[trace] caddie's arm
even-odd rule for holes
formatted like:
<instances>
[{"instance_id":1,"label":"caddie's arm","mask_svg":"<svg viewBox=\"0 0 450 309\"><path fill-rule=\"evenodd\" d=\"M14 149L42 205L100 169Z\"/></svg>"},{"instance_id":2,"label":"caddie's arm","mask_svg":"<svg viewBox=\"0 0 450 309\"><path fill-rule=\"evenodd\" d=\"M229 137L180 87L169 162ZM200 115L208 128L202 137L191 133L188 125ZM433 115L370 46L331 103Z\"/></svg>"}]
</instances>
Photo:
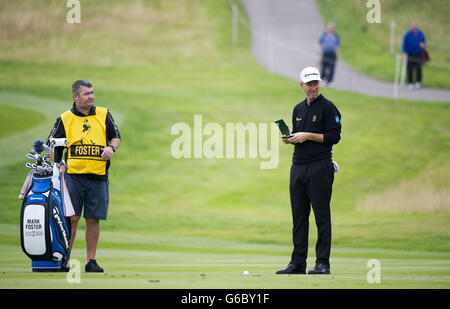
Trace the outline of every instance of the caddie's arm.
<instances>
[{"instance_id":1,"label":"caddie's arm","mask_svg":"<svg viewBox=\"0 0 450 309\"><path fill-rule=\"evenodd\" d=\"M116 150L117 152L117 150L121 143L121 140L118 138L112 138L108 147L103 148L103 151L101 156L102 158L102 160L109 160L113 155Z\"/></svg>"},{"instance_id":2,"label":"caddie's arm","mask_svg":"<svg viewBox=\"0 0 450 309\"><path fill-rule=\"evenodd\" d=\"M63 123L60 116L56 120L54 125L47 139L46 143L50 148L50 139L55 138L66 138L66 135ZM50 157L52 161L56 162L60 162L62 160L64 148L58 148L54 151L56 152L51 151Z\"/></svg>"},{"instance_id":3,"label":"caddie's arm","mask_svg":"<svg viewBox=\"0 0 450 309\"><path fill-rule=\"evenodd\" d=\"M109 160L117 150L121 143L121 138L119 130L110 112L108 111L106 119L106 133L107 141L109 141L109 145L103 149L102 156L101 154L102 160Z\"/></svg>"}]
</instances>

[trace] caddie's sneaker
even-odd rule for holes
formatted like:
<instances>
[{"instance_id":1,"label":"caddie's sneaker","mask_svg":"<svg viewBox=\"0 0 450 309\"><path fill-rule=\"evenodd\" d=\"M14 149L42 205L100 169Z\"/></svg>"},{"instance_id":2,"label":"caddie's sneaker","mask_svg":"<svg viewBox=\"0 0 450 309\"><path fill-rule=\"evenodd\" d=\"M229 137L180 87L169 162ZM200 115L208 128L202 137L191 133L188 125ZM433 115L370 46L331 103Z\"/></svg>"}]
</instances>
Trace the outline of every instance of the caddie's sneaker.
<instances>
[{"instance_id":1,"label":"caddie's sneaker","mask_svg":"<svg viewBox=\"0 0 450 309\"><path fill-rule=\"evenodd\" d=\"M86 263L85 268L85 272L104 272L103 268L98 265L95 259L91 259Z\"/></svg>"}]
</instances>

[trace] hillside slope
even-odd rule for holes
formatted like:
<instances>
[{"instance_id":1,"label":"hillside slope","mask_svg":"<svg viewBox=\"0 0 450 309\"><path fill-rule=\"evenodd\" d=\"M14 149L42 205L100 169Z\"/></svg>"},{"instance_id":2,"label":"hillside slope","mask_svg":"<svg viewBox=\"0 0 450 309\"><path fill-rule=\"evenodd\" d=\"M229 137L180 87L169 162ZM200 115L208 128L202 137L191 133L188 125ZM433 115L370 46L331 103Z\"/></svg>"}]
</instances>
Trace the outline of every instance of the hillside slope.
<instances>
[{"instance_id":1,"label":"hillside slope","mask_svg":"<svg viewBox=\"0 0 450 309\"><path fill-rule=\"evenodd\" d=\"M83 6L82 24L66 25L64 18L66 10L56 1L0 2L9 11L6 29L2 27L7 40L2 49L0 61L0 112L8 113L10 106L29 106L29 111L38 110L46 120L37 127L0 139L1 150L14 155L0 166L0 222L8 228L16 228L19 220L19 203L17 196L27 172L24 157L34 139L46 137L59 113L71 106L70 85L75 79L86 78L94 83L97 105L109 107L113 115L119 118L123 144L113 159L110 174L111 199L109 218L101 227L106 231L123 231L146 235L179 235L262 243L290 244L291 218L288 193L288 178L292 148L281 144L278 168L267 170L260 170L261 157L240 159L175 159L171 153L171 146L176 137L170 133L173 125L181 121L194 127L194 115L202 115L203 125L214 122L225 129L226 123L271 123L279 118L290 119L292 108L305 97L295 82L268 73L250 56L250 34L243 29L238 46L231 46L231 11L228 1L151 1L136 1L126 5L119 1L101 1ZM342 140L334 149L334 157L342 168L336 177L332 204L335 246L349 246L450 251L448 224L450 216L447 212L397 213L386 215L382 212L357 210L357 202L367 196L382 192L406 179L412 179L427 169L447 162L450 148L448 124L450 120L449 105L374 98L328 89L322 91L337 105L343 116ZM17 240L5 236L4 241L12 243ZM27 20L27 32L20 27ZM310 235L312 241L316 236L314 230Z\"/></svg>"},{"instance_id":2,"label":"hillside slope","mask_svg":"<svg viewBox=\"0 0 450 309\"><path fill-rule=\"evenodd\" d=\"M374 4L362 0L353 1L317 0L325 23L332 22L336 23L336 31L341 36L342 46L340 57L357 70L369 76L390 81L394 81L395 63L395 53L402 53L402 43L403 37L413 21L422 29L426 37L426 43L431 59L423 68L423 84L428 87L436 87L450 89L450 60L449 56L450 46L450 38L448 34L450 30L448 19L450 12L450 7L447 0L436 0L430 1L412 0L406 1L386 0L380 1L380 23L369 23L366 18ZM395 23L394 36L393 54L390 54L391 30L391 23Z\"/></svg>"}]
</instances>

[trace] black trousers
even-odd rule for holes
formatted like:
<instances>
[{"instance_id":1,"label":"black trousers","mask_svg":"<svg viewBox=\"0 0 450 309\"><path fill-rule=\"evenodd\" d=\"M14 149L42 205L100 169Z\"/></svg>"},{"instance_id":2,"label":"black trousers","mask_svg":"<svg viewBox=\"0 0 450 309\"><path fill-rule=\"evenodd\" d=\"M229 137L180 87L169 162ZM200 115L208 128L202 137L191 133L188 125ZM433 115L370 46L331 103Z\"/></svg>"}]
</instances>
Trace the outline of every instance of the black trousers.
<instances>
[{"instance_id":1,"label":"black trousers","mask_svg":"<svg viewBox=\"0 0 450 309\"><path fill-rule=\"evenodd\" d=\"M325 52L322 54L322 58L321 65L322 69L321 74L322 80L327 81L327 83L329 83L333 80L337 56L335 52Z\"/></svg>"},{"instance_id":2,"label":"black trousers","mask_svg":"<svg viewBox=\"0 0 450 309\"><path fill-rule=\"evenodd\" d=\"M416 57L408 57L407 66L407 76L408 84L414 83L413 73L416 71L416 82L421 82L422 80L422 58Z\"/></svg>"},{"instance_id":3,"label":"black trousers","mask_svg":"<svg viewBox=\"0 0 450 309\"><path fill-rule=\"evenodd\" d=\"M293 245L294 247L291 258L291 263L306 266L306 262L308 249L309 219L311 204L313 209L318 233L318 237L316 245L316 263L329 264L329 260L331 248L331 220L330 203L334 178L334 170L331 159L326 159L300 165L293 164L291 168L290 179L290 194L293 222Z\"/></svg>"}]
</instances>

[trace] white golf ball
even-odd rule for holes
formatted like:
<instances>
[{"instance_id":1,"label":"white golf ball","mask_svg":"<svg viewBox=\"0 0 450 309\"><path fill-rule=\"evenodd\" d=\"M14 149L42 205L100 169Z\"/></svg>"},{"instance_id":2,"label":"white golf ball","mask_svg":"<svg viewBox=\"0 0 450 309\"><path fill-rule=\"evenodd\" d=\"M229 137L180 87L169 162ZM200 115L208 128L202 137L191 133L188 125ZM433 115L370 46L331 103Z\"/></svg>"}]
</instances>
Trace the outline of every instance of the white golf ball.
<instances>
[{"instance_id":1,"label":"white golf ball","mask_svg":"<svg viewBox=\"0 0 450 309\"><path fill-rule=\"evenodd\" d=\"M247 276L248 274L249 276L249 271L245 270L243 273L243 275Z\"/></svg>"}]
</instances>

